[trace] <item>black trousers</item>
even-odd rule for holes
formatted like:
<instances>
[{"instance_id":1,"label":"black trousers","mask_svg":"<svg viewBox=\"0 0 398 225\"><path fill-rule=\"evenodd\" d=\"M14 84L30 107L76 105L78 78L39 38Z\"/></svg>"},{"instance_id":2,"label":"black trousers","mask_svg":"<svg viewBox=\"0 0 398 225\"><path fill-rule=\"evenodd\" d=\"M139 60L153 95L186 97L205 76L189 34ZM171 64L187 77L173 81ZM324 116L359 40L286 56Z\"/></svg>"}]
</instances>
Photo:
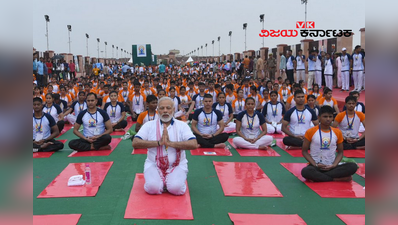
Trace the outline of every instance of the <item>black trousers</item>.
<instances>
[{"instance_id":1,"label":"black trousers","mask_svg":"<svg viewBox=\"0 0 398 225\"><path fill-rule=\"evenodd\" d=\"M308 180L311 180L315 182L322 182L333 181L334 178L341 178L351 176L356 172L358 168L357 164L349 162L350 163L345 163L341 165L339 165L331 170L327 171L323 171L318 168L311 165L306 166L308 167L303 168L301 172L302 176Z\"/></svg>"},{"instance_id":2,"label":"black trousers","mask_svg":"<svg viewBox=\"0 0 398 225\"><path fill-rule=\"evenodd\" d=\"M223 143L227 141L229 137L229 134L225 133L220 133L220 134L209 139L206 139L199 135L195 134L198 144L203 148L214 148L215 143L216 144Z\"/></svg>"},{"instance_id":3,"label":"black trousers","mask_svg":"<svg viewBox=\"0 0 398 225\"><path fill-rule=\"evenodd\" d=\"M38 152L51 152L60 150L64 148L64 144L62 142L58 141L54 140L56 139L52 139L47 141L46 140L46 144L47 142L51 142L54 144L50 144L48 147L44 148L41 148L40 145L34 144L33 142L33 148L37 148L38 150Z\"/></svg>"},{"instance_id":4,"label":"black trousers","mask_svg":"<svg viewBox=\"0 0 398 225\"><path fill-rule=\"evenodd\" d=\"M60 133L63 129L65 124L65 121L64 120L60 120L57 122L57 126L59 130Z\"/></svg>"},{"instance_id":5,"label":"black trousers","mask_svg":"<svg viewBox=\"0 0 398 225\"><path fill-rule=\"evenodd\" d=\"M118 129L125 129L123 128L127 127L128 124L126 120L123 120L121 121L114 126L113 129L113 130Z\"/></svg>"},{"instance_id":6,"label":"black trousers","mask_svg":"<svg viewBox=\"0 0 398 225\"><path fill-rule=\"evenodd\" d=\"M302 147L303 143L303 140L302 139L289 136L287 136L283 138L283 141L284 145L288 146L301 147Z\"/></svg>"},{"instance_id":7,"label":"black trousers","mask_svg":"<svg viewBox=\"0 0 398 225\"><path fill-rule=\"evenodd\" d=\"M344 150L350 150L358 148L356 147L361 147L365 146L365 138L362 139L357 142L351 144L346 141L343 142Z\"/></svg>"},{"instance_id":8,"label":"black trousers","mask_svg":"<svg viewBox=\"0 0 398 225\"><path fill-rule=\"evenodd\" d=\"M44 86L43 83L43 79L44 81L43 76L45 75L42 75L36 74L37 86L40 86L38 87Z\"/></svg>"},{"instance_id":9,"label":"black trousers","mask_svg":"<svg viewBox=\"0 0 398 225\"><path fill-rule=\"evenodd\" d=\"M136 114L136 115L135 119L132 112L131 117L133 122L136 122L140 114Z\"/></svg>"},{"instance_id":10,"label":"black trousers","mask_svg":"<svg viewBox=\"0 0 398 225\"><path fill-rule=\"evenodd\" d=\"M294 70L286 70L287 79L291 82L289 83L292 84L294 83Z\"/></svg>"},{"instance_id":11,"label":"black trousers","mask_svg":"<svg viewBox=\"0 0 398 225\"><path fill-rule=\"evenodd\" d=\"M91 143L83 139L74 139L69 142L69 147L74 150L79 151L90 151L91 149ZM104 135L103 135L95 141L93 143L95 150L98 150L100 148L110 144L112 137L108 134Z\"/></svg>"}]
</instances>

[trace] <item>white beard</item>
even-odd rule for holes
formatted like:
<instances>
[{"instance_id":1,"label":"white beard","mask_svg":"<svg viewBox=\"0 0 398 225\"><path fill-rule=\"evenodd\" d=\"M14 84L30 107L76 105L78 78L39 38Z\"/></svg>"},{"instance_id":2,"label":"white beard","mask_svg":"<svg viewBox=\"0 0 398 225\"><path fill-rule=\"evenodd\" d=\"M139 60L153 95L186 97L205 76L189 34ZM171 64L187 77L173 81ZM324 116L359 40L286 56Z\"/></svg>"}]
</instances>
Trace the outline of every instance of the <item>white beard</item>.
<instances>
[{"instance_id":1,"label":"white beard","mask_svg":"<svg viewBox=\"0 0 398 225\"><path fill-rule=\"evenodd\" d=\"M162 117L164 116L160 116L160 119L161 121L166 123L170 121L173 117L173 115L169 115L169 117L165 118Z\"/></svg>"}]
</instances>

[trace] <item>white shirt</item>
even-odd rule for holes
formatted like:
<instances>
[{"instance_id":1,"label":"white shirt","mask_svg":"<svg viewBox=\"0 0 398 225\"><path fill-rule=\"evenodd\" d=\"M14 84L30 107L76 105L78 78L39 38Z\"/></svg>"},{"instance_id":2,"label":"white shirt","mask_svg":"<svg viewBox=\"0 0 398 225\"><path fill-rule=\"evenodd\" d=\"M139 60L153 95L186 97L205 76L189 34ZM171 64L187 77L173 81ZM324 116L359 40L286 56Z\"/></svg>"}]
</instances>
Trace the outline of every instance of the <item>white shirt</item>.
<instances>
[{"instance_id":1,"label":"white shirt","mask_svg":"<svg viewBox=\"0 0 398 225\"><path fill-rule=\"evenodd\" d=\"M290 132L294 134L295 135L304 135L307 130L312 126L312 121L317 120L317 117L314 111L307 106L301 111L297 110L295 106L289 110L288 110L283 119L288 122L289 122L290 128Z\"/></svg>"},{"instance_id":2,"label":"white shirt","mask_svg":"<svg viewBox=\"0 0 398 225\"><path fill-rule=\"evenodd\" d=\"M218 110L213 110L209 113L208 114L204 112L203 108L196 110L195 111L193 116L193 120L195 120L198 122L197 127L200 133L205 134L212 134L216 133L217 129L217 123L223 119L223 117L222 113Z\"/></svg>"}]
</instances>

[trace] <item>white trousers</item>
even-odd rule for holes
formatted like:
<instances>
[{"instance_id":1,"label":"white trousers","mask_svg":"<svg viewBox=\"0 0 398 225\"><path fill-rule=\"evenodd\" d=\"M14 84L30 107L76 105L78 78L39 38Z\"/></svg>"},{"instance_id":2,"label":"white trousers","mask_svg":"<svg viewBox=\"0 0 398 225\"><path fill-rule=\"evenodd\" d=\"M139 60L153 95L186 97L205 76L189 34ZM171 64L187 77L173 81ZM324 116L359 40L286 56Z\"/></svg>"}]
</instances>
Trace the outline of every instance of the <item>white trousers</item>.
<instances>
[{"instance_id":1,"label":"white trousers","mask_svg":"<svg viewBox=\"0 0 398 225\"><path fill-rule=\"evenodd\" d=\"M261 146L270 146L273 140L273 137L266 135L263 136L253 144L245 140L241 137L235 137L233 140L233 142L237 148L256 149L258 149L260 145Z\"/></svg>"},{"instance_id":2,"label":"white trousers","mask_svg":"<svg viewBox=\"0 0 398 225\"><path fill-rule=\"evenodd\" d=\"M322 72L320 71L315 71L315 83L319 85L321 88L322 84Z\"/></svg>"},{"instance_id":3,"label":"white trousers","mask_svg":"<svg viewBox=\"0 0 398 225\"><path fill-rule=\"evenodd\" d=\"M325 84L329 89L333 90L333 75L325 75Z\"/></svg>"},{"instance_id":4,"label":"white trousers","mask_svg":"<svg viewBox=\"0 0 398 225\"><path fill-rule=\"evenodd\" d=\"M305 76L305 70L296 70L296 83L299 83L300 80L304 80L304 82L306 81Z\"/></svg>"},{"instance_id":5,"label":"white trousers","mask_svg":"<svg viewBox=\"0 0 398 225\"><path fill-rule=\"evenodd\" d=\"M74 122L75 124L77 117L72 114L68 114L65 118L70 124L74 125Z\"/></svg>"},{"instance_id":6,"label":"white trousers","mask_svg":"<svg viewBox=\"0 0 398 225\"><path fill-rule=\"evenodd\" d=\"M236 129L236 123L232 122L230 122L229 124L228 122L228 127L223 126L225 127L224 128L223 132L227 133L234 132ZM219 125L217 125L217 130L219 129Z\"/></svg>"},{"instance_id":7,"label":"white trousers","mask_svg":"<svg viewBox=\"0 0 398 225\"><path fill-rule=\"evenodd\" d=\"M176 112L175 111L174 118L178 118L184 115L185 113L180 110Z\"/></svg>"},{"instance_id":8,"label":"white trousers","mask_svg":"<svg viewBox=\"0 0 398 225\"><path fill-rule=\"evenodd\" d=\"M354 90L360 91L362 89L363 81L363 71L353 71L354 88Z\"/></svg>"},{"instance_id":9,"label":"white trousers","mask_svg":"<svg viewBox=\"0 0 398 225\"><path fill-rule=\"evenodd\" d=\"M276 127L272 126L272 124L266 124L267 126L267 133L270 134L274 134L275 132L280 134L282 133L281 128L282 128L282 124L277 124Z\"/></svg>"},{"instance_id":10,"label":"white trousers","mask_svg":"<svg viewBox=\"0 0 398 225\"><path fill-rule=\"evenodd\" d=\"M166 188L169 193L175 195L183 195L186 191L186 180L188 171L180 166L176 166L173 171L166 176ZM159 171L155 163L149 166L145 166L144 175L145 179L144 190L149 194L162 194L164 188L164 184L160 176Z\"/></svg>"},{"instance_id":11,"label":"white trousers","mask_svg":"<svg viewBox=\"0 0 398 225\"><path fill-rule=\"evenodd\" d=\"M341 72L342 88L344 90L349 90L349 80L350 78L349 71L343 71Z\"/></svg>"},{"instance_id":12,"label":"white trousers","mask_svg":"<svg viewBox=\"0 0 398 225\"><path fill-rule=\"evenodd\" d=\"M308 74L308 78L307 87L308 89L312 89L312 85L314 80L314 73L316 72L312 71L309 71Z\"/></svg>"}]
</instances>

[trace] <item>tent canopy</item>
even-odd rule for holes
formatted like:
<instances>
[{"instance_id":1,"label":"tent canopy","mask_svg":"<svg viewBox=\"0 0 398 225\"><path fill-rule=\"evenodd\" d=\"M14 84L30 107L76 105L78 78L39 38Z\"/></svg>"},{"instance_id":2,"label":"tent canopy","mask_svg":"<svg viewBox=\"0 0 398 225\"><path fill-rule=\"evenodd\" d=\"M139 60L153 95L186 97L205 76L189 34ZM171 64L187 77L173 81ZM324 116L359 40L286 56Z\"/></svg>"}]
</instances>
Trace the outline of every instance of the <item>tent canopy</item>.
<instances>
[{"instance_id":1,"label":"tent canopy","mask_svg":"<svg viewBox=\"0 0 398 225\"><path fill-rule=\"evenodd\" d=\"M191 56L190 56L188 60L187 59L186 63L190 62L193 62L193 60Z\"/></svg>"},{"instance_id":2,"label":"tent canopy","mask_svg":"<svg viewBox=\"0 0 398 225\"><path fill-rule=\"evenodd\" d=\"M128 63L133 63L133 59L131 57L130 60L129 59Z\"/></svg>"}]
</instances>

